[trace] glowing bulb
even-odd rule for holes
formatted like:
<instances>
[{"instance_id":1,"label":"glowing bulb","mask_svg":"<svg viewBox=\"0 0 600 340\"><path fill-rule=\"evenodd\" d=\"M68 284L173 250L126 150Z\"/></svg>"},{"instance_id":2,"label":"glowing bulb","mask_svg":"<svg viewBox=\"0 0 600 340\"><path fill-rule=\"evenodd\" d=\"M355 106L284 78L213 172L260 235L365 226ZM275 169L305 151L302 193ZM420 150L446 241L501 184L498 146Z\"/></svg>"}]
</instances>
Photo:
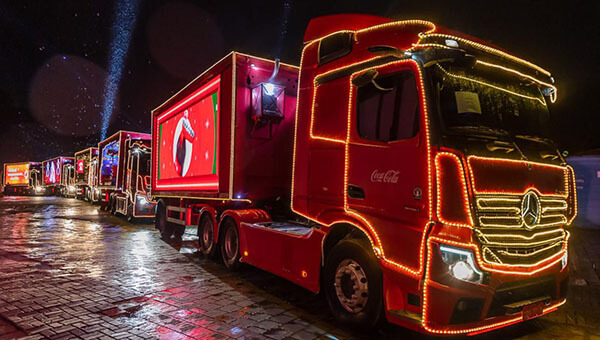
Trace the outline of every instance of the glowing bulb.
<instances>
[{"instance_id":1,"label":"glowing bulb","mask_svg":"<svg viewBox=\"0 0 600 340\"><path fill-rule=\"evenodd\" d=\"M472 268L467 262L463 261L459 261L453 265L451 269L452 273L452 275L458 279L463 280L468 280L473 276L474 272Z\"/></svg>"},{"instance_id":2,"label":"glowing bulb","mask_svg":"<svg viewBox=\"0 0 600 340\"><path fill-rule=\"evenodd\" d=\"M262 86L264 86L265 92L268 95L272 96L274 93L275 85L270 83L266 83Z\"/></svg>"}]
</instances>

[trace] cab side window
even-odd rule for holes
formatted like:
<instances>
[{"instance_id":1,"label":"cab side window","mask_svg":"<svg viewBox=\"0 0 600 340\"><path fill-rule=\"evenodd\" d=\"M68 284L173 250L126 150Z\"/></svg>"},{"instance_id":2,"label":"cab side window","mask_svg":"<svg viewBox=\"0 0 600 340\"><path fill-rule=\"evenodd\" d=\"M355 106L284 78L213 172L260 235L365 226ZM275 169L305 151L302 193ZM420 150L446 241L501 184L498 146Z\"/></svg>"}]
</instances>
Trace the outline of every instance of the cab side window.
<instances>
[{"instance_id":1,"label":"cab side window","mask_svg":"<svg viewBox=\"0 0 600 340\"><path fill-rule=\"evenodd\" d=\"M404 71L378 77L370 83L357 89L357 125L359 135L362 139L386 142L408 139L416 136L419 129L419 98L414 75L411 71Z\"/></svg>"}]
</instances>

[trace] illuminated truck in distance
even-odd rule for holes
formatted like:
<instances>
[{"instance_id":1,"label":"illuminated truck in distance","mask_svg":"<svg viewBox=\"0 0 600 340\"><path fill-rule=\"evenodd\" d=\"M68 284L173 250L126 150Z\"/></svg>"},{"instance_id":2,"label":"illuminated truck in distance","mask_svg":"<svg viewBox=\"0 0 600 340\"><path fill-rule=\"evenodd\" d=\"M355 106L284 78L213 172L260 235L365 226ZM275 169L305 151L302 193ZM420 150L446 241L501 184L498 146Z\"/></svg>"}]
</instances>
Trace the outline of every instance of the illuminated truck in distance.
<instances>
[{"instance_id":1,"label":"illuminated truck in distance","mask_svg":"<svg viewBox=\"0 0 600 340\"><path fill-rule=\"evenodd\" d=\"M147 195L150 179L151 134L125 131L119 131L98 144L98 173L97 184L94 188L94 201L100 201L104 209L108 210L115 214L119 213L125 216L130 220L137 217L153 217L155 213L155 204Z\"/></svg>"},{"instance_id":2,"label":"illuminated truck in distance","mask_svg":"<svg viewBox=\"0 0 600 340\"><path fill-rule=\"evenodd\" d=\"M74 154L75 162L75 185L76 189L75 192L76 198L88 201L92 201L92 189L97 179L98 149L97 147L89 147Z\"/></svg>"},{"instance_id":3,"label":"illuminated truck in distance","mask_svg":"<svg viewBox=\"0 0 600 340\"><path fill-rule=\"evenodd\" d=\"M43 185L45 189L45 194L50 195L71 196L75 194L74 179L74 157L56 157L42 162L42 173Z\"/></svg>"},{"instance_id":4,"label":"illuminated truck in distance","mask_svg":"<svg viewBox=\"0 0 600 340\"><path fill-rule=\"evenodd\" d=\"M300 68L234 52L223 58L152 112L152 196L158 200L156 226L165 238L181 235L185 226L197 226L201 251L209 257L219 253L227 268L236 268L241 261L266 270L317 293L323 290L333 315L344 323L365 328L376 326L381 319L422 332L437 334L477 334L550 313L565 303L568 282L566 229L576 215L574 175L544 130L549 118L548 106L556 99L557 91L549 71L483 42L420 20L397 21L366 15L337 15L313 19L306 28Z\"/></svg>"},{"instance_id":5,"label":"illuminated truck in distance","mask_svg":"<svg viewBox=\"0 0 600 340\"><path fill-rule=\"evenodd\" d=\"M41 163L37 162L24 162L20 163L8 163L4 164L3 175L3 179L4 195L40 195L44 194L44 189L42 186L42 182Z\"/></svg>"}]
</instances>

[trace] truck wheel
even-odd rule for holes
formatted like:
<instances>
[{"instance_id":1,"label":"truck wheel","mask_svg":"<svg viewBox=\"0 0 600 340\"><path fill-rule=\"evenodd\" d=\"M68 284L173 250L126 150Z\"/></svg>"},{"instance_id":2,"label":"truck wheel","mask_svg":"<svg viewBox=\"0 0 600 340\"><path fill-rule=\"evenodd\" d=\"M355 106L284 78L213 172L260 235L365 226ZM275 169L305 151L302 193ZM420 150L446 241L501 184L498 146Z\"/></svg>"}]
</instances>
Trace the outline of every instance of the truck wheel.
<instances>
[{"instance_id":1,"label":"truck wheel","mask_svg":"<svg viewBox=\"0 0 600 340\"><path fill-rule=\"evenodd\" d=\"M199 246L202 252L206 257L211 258L215 255L216 246L214 240L214 225L213 221L211 217L208 213L204 213L201 218L198 227L198 240Z\"/></svg>"},{"instance_id":2,"label":"truck wheel","mask_svg":"<svg viewBox=\"0 0 600 340\"><path fill-rule=\"evenodd\" d=\"M339 242L331 251L326 261L324 271L324 288L329 306L334 316L342 323L361 329L370 329L376 326L379 322L383 313L382 284L382 274L376 259L372 252L368 243L357 239L351 239Z\"/></svg>"},{"instance_id":3,"label":"truck wheel","mask_svg":"<svg viewBox=\"0 0 600 340\"><path fill-rule=\"evenodd\" d=\"M128 204L127 211L127 221L131 223L134 223L136 219L135 218L133 215L133 208L134 208L132 204Z\"/></svg>"},{"instance_id":4,"label":"truck wheel","mask_svg":"<svg viewBox=\"0 0 600 340\"><path fill-rule=\"evenodd\" d=\"M236 225L234 221L228 218L223 222L222 231L221 236L222 234L221 247L221 252L223 261L226 267L231 270L235 270L239 267L240 263L239 238L239 234Z\"/></svg>"},{"instance_id":5,"label":"truck wheel","mask_svg":"<svg viewBox=\"0 0 600 340\"><path fill-rule=\"evenodd\" d=\"M167 217L165 204L158 204L155 221L155 227L160 231L162 239L169 241L173 233L173 224L169 223L166 218Z\"/></svg>"},{"instance_id":6,"label":"truck wheel","mask_svg":"<svg viewBox=\"0 0 600 340\"><path fill-rule=\"evenodd\" d=\"M112 196L109 201L109 204L110 212L112 215L116 215L116 200L115 196Z\"/></svg>"}]
</instances>

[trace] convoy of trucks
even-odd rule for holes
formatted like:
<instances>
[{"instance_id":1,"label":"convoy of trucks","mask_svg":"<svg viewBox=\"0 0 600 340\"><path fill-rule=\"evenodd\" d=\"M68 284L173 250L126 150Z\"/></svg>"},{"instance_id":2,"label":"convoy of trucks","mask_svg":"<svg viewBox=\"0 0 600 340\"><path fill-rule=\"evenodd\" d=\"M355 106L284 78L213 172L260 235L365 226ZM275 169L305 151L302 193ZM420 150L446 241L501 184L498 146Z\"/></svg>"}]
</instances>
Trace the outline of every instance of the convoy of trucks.
<instances>
[{"instance_id":1,"label":"convoy of trucks","mask_svg":"<svg viewBox=\"0 0 600 340\"><path fill-rule=\"evenodd\" d=\"M550 72L480 40L419 20L398 21L367 15L336 15L312 19L307 28L299 67L232 51L152 112L152 135L121 131L98 144L96 164L92 147L75 155L77 194L103 204L106 209L130 218L155 215L155 224L164 239L180 238L186 227L197 228L199 248L207 257L220 257L227 268L234 269L244 262L281 276L315 293L323 292L334 316L346 324L369 328L383 320L425 333L442 334L478 334L550 313L565 303L568 284L567 248L569 233L565 228L577 215L574 174L546 133L550 105L558 94ZM58 158L62 163L43 162L45 187L57 182L69 188L66 158ZM4 184L38 186L23 178L23 168L5 166ZM79 154L87 156L88 172L79 177Z\"/></svg>"}]
</instances>

